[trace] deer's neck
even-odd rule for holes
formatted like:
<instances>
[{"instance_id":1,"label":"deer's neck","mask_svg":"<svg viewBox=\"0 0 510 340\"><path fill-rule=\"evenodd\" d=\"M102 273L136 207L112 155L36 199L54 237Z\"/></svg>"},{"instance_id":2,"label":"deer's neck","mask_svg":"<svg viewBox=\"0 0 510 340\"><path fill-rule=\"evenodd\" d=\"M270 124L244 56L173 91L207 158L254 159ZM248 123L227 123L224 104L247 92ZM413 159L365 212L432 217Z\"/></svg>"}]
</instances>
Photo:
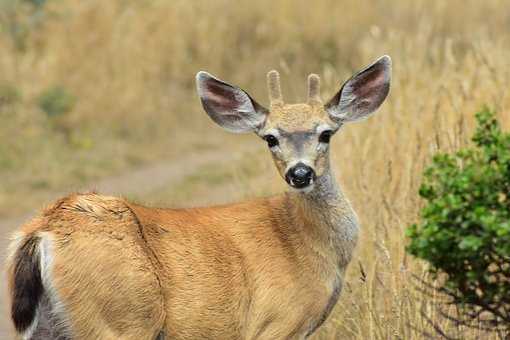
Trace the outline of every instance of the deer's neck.
<instances>
[{"instance_id":1,"label":"deer's neck","mask_svg":"<svg viewBox=\"0 0 510 340\"><path fill-rule=\"evenodd\" d=\"M327 169L316 181L314 187L310 192L304 192L294 193L290 195L293 202L296 224L300 229L300 233L304 242L313 249L315 254L332 260L341 267L345 267L350 261L355 246L357 241L358 231L358 224L356 215L337 182L329 166Z\"/></svg>"}]
</instances>

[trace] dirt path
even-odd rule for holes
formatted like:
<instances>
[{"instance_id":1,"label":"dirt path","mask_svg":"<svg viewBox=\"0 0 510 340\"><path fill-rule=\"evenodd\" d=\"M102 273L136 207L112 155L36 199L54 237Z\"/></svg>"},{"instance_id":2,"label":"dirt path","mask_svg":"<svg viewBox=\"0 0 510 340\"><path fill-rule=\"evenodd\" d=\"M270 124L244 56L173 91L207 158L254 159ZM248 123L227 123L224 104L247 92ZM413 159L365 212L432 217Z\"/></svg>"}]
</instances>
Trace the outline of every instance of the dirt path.
<instances>
[{"instance_id":1,"label":"dirt path","mask_svg":"<svg viewBox=\"0 0 510 340\"><path fill-rule=\"evenodd\" d=\"M140 196L151 192L162 187L171 187L177 184L188 176L207 164L221 164L227 162L235 162L241 158L245 152L251 152L257 149L253 147L250 147L242 152L208 151L200 154L194 153L175 160L163 162L145 167L123 175L109 178L78 188L78 190L87 191L94 190L105 194L116 195L133 195ZM35 211L26 215L8 219L0 220L0 262L3 268L9 238L11 233L24 222L31 218ZM3 269L0 281L0 340L8 339L12 339L5 295L6 289L6 281ZM51 194L53 200L64 195L67 192L56 192Z\"/></svg>"}]
</instances>

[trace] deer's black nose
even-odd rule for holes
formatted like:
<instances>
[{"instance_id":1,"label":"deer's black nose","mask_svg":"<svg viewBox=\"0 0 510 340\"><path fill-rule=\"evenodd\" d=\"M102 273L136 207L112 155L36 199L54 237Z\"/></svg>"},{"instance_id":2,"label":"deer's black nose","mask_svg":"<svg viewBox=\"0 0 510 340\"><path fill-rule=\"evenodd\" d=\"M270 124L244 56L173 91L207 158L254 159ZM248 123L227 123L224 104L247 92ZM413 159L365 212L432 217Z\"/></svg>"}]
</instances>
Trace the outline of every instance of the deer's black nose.
<instances>
[{"instance_id":1,"label":"deer's black nose","mask_svg":"<svg viewBox=\"0 0 510 340\"><path fill-rule=\"evenodd\" d=\"M309 186L313 181L315 177L315 173L313 169L303 163L298 163L287 171L285 178L286 180L292 187L300 189Z\"/></svg>"}]
</instances>

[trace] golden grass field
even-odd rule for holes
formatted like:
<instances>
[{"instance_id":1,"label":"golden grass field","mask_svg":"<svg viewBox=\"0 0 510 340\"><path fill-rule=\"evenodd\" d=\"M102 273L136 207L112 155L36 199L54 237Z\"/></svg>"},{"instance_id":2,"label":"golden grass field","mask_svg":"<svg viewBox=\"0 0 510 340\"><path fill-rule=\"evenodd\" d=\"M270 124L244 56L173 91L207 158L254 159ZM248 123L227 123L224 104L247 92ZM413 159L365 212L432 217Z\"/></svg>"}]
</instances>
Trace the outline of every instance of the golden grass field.
<instances>
[{"instance_id":1,"label":"golden grass field","mask_svg":"<svg viewBox=\"0 0 510 340\"><path fill-rule=\"evenodd\" d=\"M497 335L462 329L438 316L435 300L419 294L411 275L424 276L424 266L405 254L405 228L417 219L421 203L417 194L422 171L436 150L453 150L469 142L475 112L485 104L497 110L504 129L510 129L510 4L507 0L438 1L427 0L328 1L195 1L131 0L89 1L48 0L43 12L34 14L28 1L1 0L2 31L0 43L0 218L13 217L40 207L52 192L68 191L87 182L165 160L179 160L182 155L196 154L196 158L211 150L240 151L261 141L253 136L230 135L215 126L203 113L194 89L194 74L202 68L249 91L260 102L266 104L265 73L274 67L281 72L284 97L290 102L305 100L305 77L313 71L323 77L323 99L333 95L350 75L384 53L393 58L393 78L390 96L374 118L345 128L333 141L332 158L339 180L362 221L362 236L340 302L315 339L411 339L438 338L431 324L444 328L450 335L464 339L498 339ZM251 149L236 163L214 162L207 166L189 169L182 163L186 176L181 184L132 198L149 204L183 206L229 201L275 193L286 188L271 164L269 152ZM59 85L75 97L74 109L61 117L47 117L38 106L40 96L46 89ZM21 34L11 27L25 27Z\"/></svg>"}]
</instances>

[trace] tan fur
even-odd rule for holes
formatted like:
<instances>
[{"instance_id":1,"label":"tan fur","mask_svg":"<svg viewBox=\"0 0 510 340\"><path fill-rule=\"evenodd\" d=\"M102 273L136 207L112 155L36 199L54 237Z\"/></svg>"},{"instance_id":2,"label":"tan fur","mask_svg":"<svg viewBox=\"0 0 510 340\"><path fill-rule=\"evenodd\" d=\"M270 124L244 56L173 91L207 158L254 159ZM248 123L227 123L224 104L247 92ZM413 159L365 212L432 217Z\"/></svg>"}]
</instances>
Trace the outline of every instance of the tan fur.
<instances>
[{"instance_id":1,"label":"tan fur","mask_svg":"<svg viewBox=\"0 0 510 340\"><path fill-rule=\"evenodd\" d=\"M310 74L308 78L308 104L313 105L321 105L322 101L320 97L320 79L318 75L314 74Z\"/></svg>"},{"instance_id":2,"label":"tan fur","mask_svg":"<svg viewBox=\"0 0 510 340\"><path fill-rule=\"evenodd\" d=\"M350 261L333 248L323 248L326 226L321 226L311 221L317 218L310 210L303 216L304 206L294 204L300 197L291 194L225 206L181 210L148 208L129 203L121 199L90 194L70 196L61 200L21 230L25 234L47 232L53 236L55 261L53 272L54 286L69 316L72 333L76 339L153 339L161 329L170 339L195 339L204 338L227 339L260 339L300 338L318 322L333 293L335 281L341 280L343 268L338 269L338 263L346 264ZM347 202L343 209L351 210Z\"/></svg>"},{"instance_id":3,"label":"tan fur","mask_svg":"<svg viewBox=\"0 0 510 340\"><path fill-rule=\"evenodd\" d=\"M267 73L267 82L268 90L269 94L270 104L272 108L283 105L283 99L281 91L280 82L280 78L279 73L275 70L273 70Z\"/></svg>"}]
</instances>

